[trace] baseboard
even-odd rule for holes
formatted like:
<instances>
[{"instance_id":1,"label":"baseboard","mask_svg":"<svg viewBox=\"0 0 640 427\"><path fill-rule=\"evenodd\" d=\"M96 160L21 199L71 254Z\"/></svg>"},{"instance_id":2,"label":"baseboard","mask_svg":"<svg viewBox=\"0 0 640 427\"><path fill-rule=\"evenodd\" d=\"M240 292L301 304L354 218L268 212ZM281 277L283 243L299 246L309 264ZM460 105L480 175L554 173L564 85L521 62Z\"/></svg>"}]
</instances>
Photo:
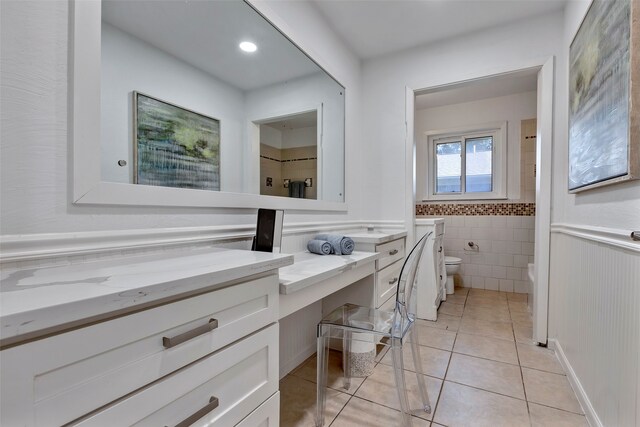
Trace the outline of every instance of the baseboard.
<instances>
[{"instance_id":1,"label":"baseboard","mask_svg":"<svg viewBox=\"0 0 640 427\"><path fill-rule=\"evenodd\" d=\"M280 379L284 378L288 374L310 357L316 352L316 347L315 343L309 345L287 361L280 361Z\"/></svg>"},{"instance_id":2,"label":"baseboard","mask_svg":"<svg viewBox=\"0 0 640 427\"><path fill-rule=\"evenodd\" d=\"M603 427L602 423L598 417L596 412L592 405L588 396L571 365L566 357L561 345L557 339L548 339L549 346L554 350L573 389L584 412L588 422L591 427Z\"/></svg>"}]
</instances>

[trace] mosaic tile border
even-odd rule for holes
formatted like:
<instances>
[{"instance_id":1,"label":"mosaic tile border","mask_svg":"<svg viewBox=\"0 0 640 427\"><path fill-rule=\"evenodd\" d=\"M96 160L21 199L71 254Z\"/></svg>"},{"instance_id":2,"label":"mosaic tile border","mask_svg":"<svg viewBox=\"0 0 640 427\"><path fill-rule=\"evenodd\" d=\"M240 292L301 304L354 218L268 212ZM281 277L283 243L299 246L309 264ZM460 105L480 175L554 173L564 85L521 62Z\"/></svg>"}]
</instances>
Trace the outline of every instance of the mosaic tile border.
<instances>
[{"instance_id":1,"label":"mosaic tile border","mask_svg":"<svg viewBox=\"0 0 640 427\"><path fill-rule=\"evenodd\" d=\"M485 203L463 204L416 204L416 216L450 215L465 216L535 216L535 203Z\"/></svg>"},{"instance_id":2,"label":"mosaic tile border","mask_svg":"<svg viewBox=\"0 0 640 427\"><path fill-rule=\"evenodd\" d=\"M317 157L300 158L292 159L281 160L263 155L260 155L260 157L265 159L274 161L282 163L311 160L317 160Z\"/></svg>"}]
</instances>

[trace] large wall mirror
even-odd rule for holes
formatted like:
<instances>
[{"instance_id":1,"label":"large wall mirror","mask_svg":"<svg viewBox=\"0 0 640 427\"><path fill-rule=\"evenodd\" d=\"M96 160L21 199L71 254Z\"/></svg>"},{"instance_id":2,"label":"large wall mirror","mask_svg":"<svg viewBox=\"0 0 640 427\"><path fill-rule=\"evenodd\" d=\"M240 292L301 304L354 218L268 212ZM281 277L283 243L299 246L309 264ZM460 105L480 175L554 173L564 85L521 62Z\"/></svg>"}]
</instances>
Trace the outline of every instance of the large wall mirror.
<instances>
[{"instance_id":1,"label":"large wall mirror","mask_svg":"<svg viewBox=\"0 0 640 427\"><path fill-rule=\"evenodd\" d=\"M344 179L345 89L245 1L119 0L86 1L76 0L74 4L73 36L74 46L74 202L135 205L248 207L269 206L299 209L345 210ZM99 35L94 25L99 21ZM97 83L100 92L90 85Z\"/></svg>"}]
</instances>

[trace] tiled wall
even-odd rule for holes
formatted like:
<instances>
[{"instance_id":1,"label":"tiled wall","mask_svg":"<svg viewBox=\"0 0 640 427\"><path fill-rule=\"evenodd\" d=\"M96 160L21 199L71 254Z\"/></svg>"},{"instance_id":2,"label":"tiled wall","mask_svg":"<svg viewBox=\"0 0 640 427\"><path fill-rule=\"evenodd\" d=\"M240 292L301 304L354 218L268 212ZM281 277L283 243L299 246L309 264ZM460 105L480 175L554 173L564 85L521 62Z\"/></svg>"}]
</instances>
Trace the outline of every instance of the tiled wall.
<instances>
[{"instance_id":1,"label":"tiled wall","mask_svg":"<svg viewBox=\"0 0 640 427\"><path fill-rule=\"evenodd\" d=\"M534 256L535 216L442 216L445 220L445 236L444 243L446 255L462 258L462 265L455 280L458 285L469 287L510 292L528 293L529 287L527 264L533 262ZM479 250L473 251L467 245L470 240L479 245Z\"/></svg>"},{"instance_id":2,"label":"tiled wall","mask_svg":"<svg viewBox=\"0 0 640 427\"><path fill-rule=\"evenodd\" d=\"M307 178L312 178L312 186L306 188L305 194L305 198L310 199L317 199L317 146L300 147L284 149L278 149L265 144L260 144L260 163L261 171L260 194L265 195L283 196L288 197L288 189L283 186L283 179L298 180L303 181ZM267 176L271 178L271 186L267 186L266 180Z\"/></svg>"}]
</instances>

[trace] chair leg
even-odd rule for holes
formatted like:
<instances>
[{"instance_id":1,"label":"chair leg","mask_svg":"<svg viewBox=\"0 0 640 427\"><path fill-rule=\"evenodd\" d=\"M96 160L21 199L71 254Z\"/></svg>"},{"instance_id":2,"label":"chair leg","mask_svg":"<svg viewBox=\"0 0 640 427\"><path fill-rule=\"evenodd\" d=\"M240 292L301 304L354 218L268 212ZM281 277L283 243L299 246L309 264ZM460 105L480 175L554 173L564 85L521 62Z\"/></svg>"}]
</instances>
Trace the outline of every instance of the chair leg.
<instances>
[{"instance_id":1,"label":"chair leg","mask_svg":"<svg viewBox=\"0 0 640 427\"><path fill-rule=\"evenodd\" d=\"M391 349L392 361L396 386L400 403L402 418L402 425L405 427L412 427L412 422L411 411L408 397L404 372L404 367L402 345L401 341L398 339L392 338L392 344Z\"/></svg>"},{"instance_id":2,"label":"chair leg","mask_svg":"<svg viewBox=\"0 0 640 427\"><path fill-rule=\"evenodd\" d=\"M411 341L411 347L417 380L421 398L423 405L423 410L427 413L431 413L431 407L423 373L420 355L420 349L418 339L417 325L415 323L410 329L409 334L409 338Z\"/></svg>"},{"instance_id":3,"label":"chair leg","mask_svg":"<svg viewBox=\"0 0 640 427\"><path fill-rule=\"evenodd\" d=\"M351 345L352 336L350 331L344 329L343 334L343 369L344 373L343 380L343 386L345 390L349 390L351 381L351 365L350 361Z\"/></svg>"},{"instance_id":4,"label":"chair leg","mask_svg":"<svg viewBox=\"0 0 640 427\"><path fill-rule=\"evenodd\" d=\"M327 326L318 325L317 352L317 393L316 416L316 427L323 427L324 423L324 412L326 404L326 390L328 373L329 351L329 343L331 327Z\"/></svg>"}]
</instances>

